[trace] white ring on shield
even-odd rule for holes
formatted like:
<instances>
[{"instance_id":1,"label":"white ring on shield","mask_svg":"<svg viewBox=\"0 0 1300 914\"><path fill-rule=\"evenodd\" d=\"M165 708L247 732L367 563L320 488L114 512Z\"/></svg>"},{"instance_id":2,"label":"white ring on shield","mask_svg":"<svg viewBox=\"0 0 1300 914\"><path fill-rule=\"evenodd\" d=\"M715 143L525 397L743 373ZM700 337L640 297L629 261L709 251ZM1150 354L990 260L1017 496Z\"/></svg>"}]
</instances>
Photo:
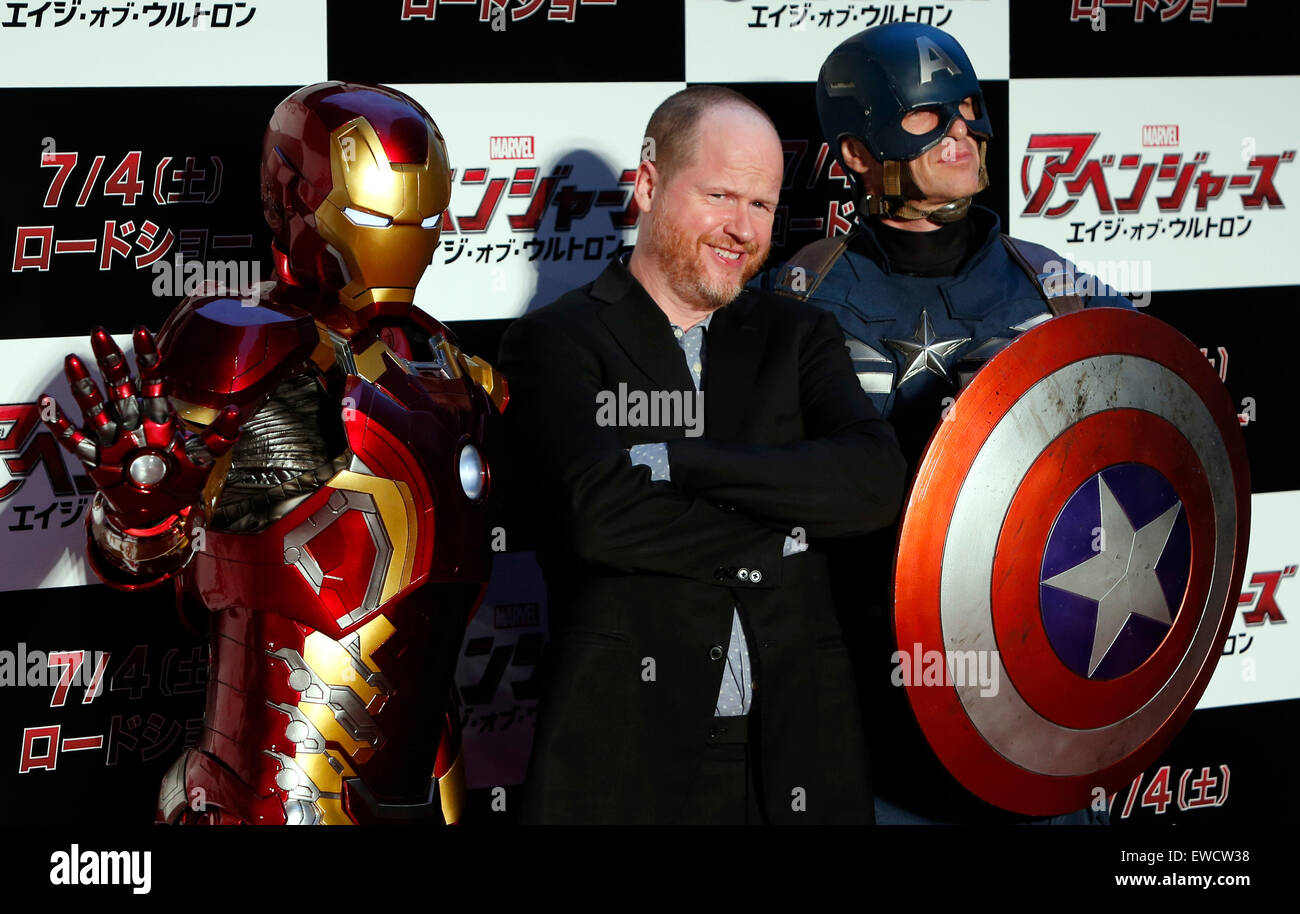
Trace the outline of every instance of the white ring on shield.
<instances>
[{"instance_id":1,"label":"white ring on shield","mask_svg":"<svg viewBox=\"0 0 1300 914\"><path fill-rule=\"evenodd\" d=\"M1224 605L1231 576L1236 520L1231 463L1214 419L1201 399L1181 377L1157 362L1135 356L1107 355L1084 359L1061 368L1027 390L990 432L972 464L956 500L945 541L940 590L940 616L946 649L996 651L990 594L994 553L1002 524L989 525L989 517L1005 519L1012 499L1038 454L1068 427L1091 415L1115 409L1140 409L1164 418L1182 431L1204 467L1216 517L1225 521L1215 529L1213 571L1205 605ZM1014 687L998 655L991 652L991 663L997 663L1000 687L996 695L981 697L979 683L955 689L967 715L984 740L1007 760L1031 772L1051 776L1082 776L1106 768L1130 755L1162 725L1192 685L1206 662L1217 662L1217 656L1208 656L1220 619L1206 614L1202 605L1199 624L1180 663L1166 683L1143 706L1120 721L1095 729L1072 729L1048 720L1032 709ZM1073 409L1043 409L1051 403L1072 404Z\"/></svg>"}]
</instances>

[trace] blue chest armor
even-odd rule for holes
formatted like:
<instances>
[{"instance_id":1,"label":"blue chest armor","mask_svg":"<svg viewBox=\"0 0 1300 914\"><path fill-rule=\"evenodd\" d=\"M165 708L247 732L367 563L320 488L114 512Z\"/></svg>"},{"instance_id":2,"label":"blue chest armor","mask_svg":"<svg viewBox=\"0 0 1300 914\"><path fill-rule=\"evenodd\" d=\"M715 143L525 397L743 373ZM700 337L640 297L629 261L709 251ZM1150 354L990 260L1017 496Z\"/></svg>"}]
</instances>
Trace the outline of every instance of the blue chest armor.
<instances>
[{"instance_id":1,"label":"blue chest armor","mask_svg":"<svg viewBox=\"0 0 1300 914\"><path fill-rule=\"evenodd\" d=\"M879 411L893 422L909 460L916 461L929 435L965 382L1014 337L1052 316L1048 297L1079 293L1086 306L1133 307L1127 298L1087 274L1077 274L1069 263L1046 248L1021 241L1015 242L1031 264L1044 265L1035 283L1001 242L999 217L987 209L973 206L969 215L982 242L954 276L914 276L894 272L871 230L859 229L823 276L805 275L802 279L812 291L806 300L836 314L861 385ZM789 269L770 271L755 283L777 291L790 291Z\"/></svg>"}]
</instances>

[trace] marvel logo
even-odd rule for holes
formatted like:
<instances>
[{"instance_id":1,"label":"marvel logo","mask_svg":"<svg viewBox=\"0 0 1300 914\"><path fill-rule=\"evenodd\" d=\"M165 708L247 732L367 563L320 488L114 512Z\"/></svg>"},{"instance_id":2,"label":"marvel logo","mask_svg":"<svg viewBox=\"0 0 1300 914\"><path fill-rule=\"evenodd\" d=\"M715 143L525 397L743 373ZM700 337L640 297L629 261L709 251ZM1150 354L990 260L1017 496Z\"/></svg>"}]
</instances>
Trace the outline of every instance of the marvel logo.
<instances>
[{"instance_id":1,"label":"marvel logo","mask_svg":"<svg viewBox=\"0 0 1300 914\"><path fill-rule=\"evenodd\" d=\"M534 136L492 136L489 140L489 155L491 159L534 159Z\"/></svg>"},{"instance_id":2,"label":"marvel logo","mask_svg":"<svg viewBox=\"0 0 1300 914\"><path fill-rule=\"evenodd\" d=\"M540 624L539 604L535 602L527 603L497 604L494 608L494 628L512 628L536 626Z\"/></svg>"},{"instance_id":3,"label":"marvel logo","mask_svg":"<svg viewBox=\"0 0 1300 914\"><path fill-rule=\"evenodd\" d=\"M1179 125L1143 125L1141 133L1141 142L1144 147L1170 147L1179 145Z\"/></svg>"}]
</instances>

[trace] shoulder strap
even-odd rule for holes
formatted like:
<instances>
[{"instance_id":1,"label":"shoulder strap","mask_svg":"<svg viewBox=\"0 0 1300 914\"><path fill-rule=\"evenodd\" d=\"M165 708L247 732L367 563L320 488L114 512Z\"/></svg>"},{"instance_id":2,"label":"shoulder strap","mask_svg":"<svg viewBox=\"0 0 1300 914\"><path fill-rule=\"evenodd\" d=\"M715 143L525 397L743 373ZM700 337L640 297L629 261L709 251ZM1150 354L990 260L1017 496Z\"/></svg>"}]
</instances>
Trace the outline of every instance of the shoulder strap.
<instances>
[{"instance_id":1,"label":"shoulder strap","mask_svg":"<svg viewBox=\"0 0 1300 914\"><path fill-rule=\"evenodd\" d=\"M785 265L778 277L775 289L777 293L803 301L807 300L819 286L834 264L847 248L850 234L841 234L813 242L800 249Z\"/></svg>"},{"instance_id":2,"label":"shoulder strap","mask_svg":"<svg viewBox=\"0 0 1300 914\"><path fill-rule=\"evenodd\" d=\"M1000 238L1012 259L1028 276L1054 316L1081 310L1085 307L1083 299L1071 289L1064 294L1049 295L1043 282L1048 274L1048 262L1041 259L1042 248L1038 248L1037 257L1023 242L1019 242L1002 232Z\"/></svg>"}]
</instances>

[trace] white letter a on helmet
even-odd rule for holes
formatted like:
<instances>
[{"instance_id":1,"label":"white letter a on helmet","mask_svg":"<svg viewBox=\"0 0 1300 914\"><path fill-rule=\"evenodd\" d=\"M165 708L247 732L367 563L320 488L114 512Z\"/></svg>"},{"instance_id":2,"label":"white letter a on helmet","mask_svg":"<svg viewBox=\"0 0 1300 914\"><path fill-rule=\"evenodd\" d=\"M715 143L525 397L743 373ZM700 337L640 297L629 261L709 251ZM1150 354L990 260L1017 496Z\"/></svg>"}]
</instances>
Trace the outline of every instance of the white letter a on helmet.
<instances>
[{"instance_id":1,"label":"white letter a on helmet","mask_svg":"<svg viewBox=\"0 0 1300 914\"><path fill-rule=\"evenodd\" d=\"M940 70L945 70L951 75L955 76L961 73L960 68L931 39L919 35L916 39L920 70L920 83L925 84L930 82L934 73Z\"/></svg>"}]
</instances>

